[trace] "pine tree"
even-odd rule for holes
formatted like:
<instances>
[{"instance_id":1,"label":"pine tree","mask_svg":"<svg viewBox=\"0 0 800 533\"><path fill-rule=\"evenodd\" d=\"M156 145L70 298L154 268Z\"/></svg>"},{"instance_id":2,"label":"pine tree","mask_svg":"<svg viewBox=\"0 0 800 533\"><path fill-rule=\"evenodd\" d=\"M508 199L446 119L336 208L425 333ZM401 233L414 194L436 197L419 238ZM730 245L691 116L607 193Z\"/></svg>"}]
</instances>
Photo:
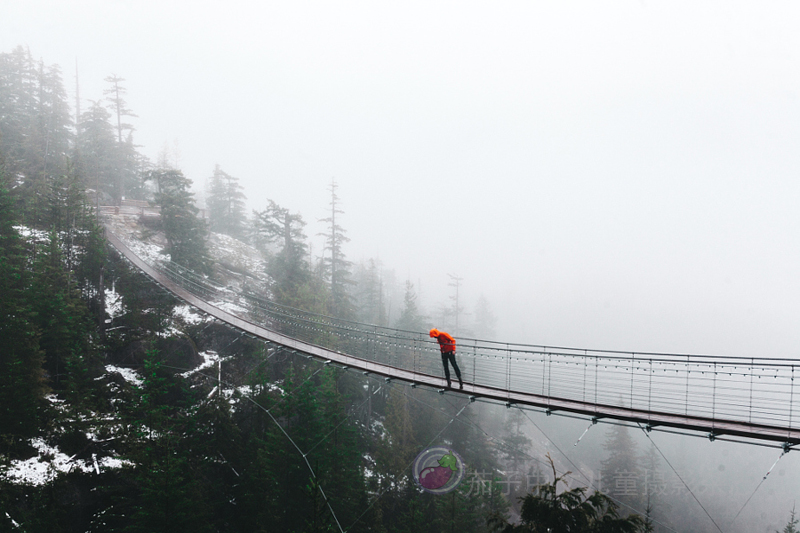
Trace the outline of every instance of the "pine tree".
<instances>
[{"instance_id":1,"label":"pine tree","mask_svg":"<svg viewBox=\"0 0 800 533\"><path fill-rule=\"evenodd\" d=\"M34 61L29 50L17 46L11 53L0 54L0 153L5 154L7 171L18 180L21 175L23 180L43 178L47 175L56 173L60 170L70 142L70 121L66 95L58 66L45 67L44 63Z\"/></svg>"},{"instance_id":2,"label":"pine tree","mask_svg":"<svg viewBox=\"0 0 800 533\"><path fill-rule=\"evenodd\" d=\"M424 332L426 329L426 318L420 312L417 306L417 295L414 289L414 285L411 281L407 280L405 285L404 300L404 305L395 327L403 330L415 332Z\"/></svg>"},{"instance_id":3,"label":"pine tree","mask_svg":"<svg viewBox=\"0 0 800 533\"><path fill-rule=\"evenodd\" d=\"M53 176L63 172L71 139L71 119L65 91L58 66L45 67L40 60L36 70L37 85L35 94L36 108L28 129L25 141L26 184L37 190L42 190Z\"/></svg>"},{"instance_id":4,"label":"pine tree","mask_svg":"<svg viewBox=\"0 0 800 533\"><path fill-rule=\"evenodd\" d=\"M280 446L282 460L275 465L275 472L281 489L278 495L278 506L279 512L278 523L282 531L301 530L306 528L308 520L319 520L322 510L316 505L311 505L319 489L310 491L304 489L314 481L305 461L287 439L283 439ZM300 450L310 450L322 435L318 410L318 401L314 394L315 384L309 379L310 373L306 369L301 373L287 372L284 382L287 391L293 391L291 398L285 398L276 410L280 420L285 420L284 428ZM308 458L311 466L318 466L318 454Z\"/></svg>"},{"instance_id":5,"label":"pine tree","mask_svg":"<svg viewBox=\"0 0 800 533\"><path fill-rule=\"evenodd\" d=\"M645 517L653 531L666 531L660 524L670 524L671 506L663 496L666 489L666 484L659 466L659 458L655 447L651 445L646 452L640 458L640 463L643 469L642 481L644 494L641 502L645 505L646 513Z\"/></svg>"},{"instance_id":6,"label":"pine tree","mask_svg":"<svg viewBox=\"0 0 800 533\"><path fill-rule=\"evenodd\" d=\"M586 497L586 489L582 487L560 491L557 484L564 483L564 476L558 476L552 461L548 455L553 472L554 482L540 485L522 499L521 521L519 525L510 524L503 518L496 515L489 518L490 530L505 533L580 533L587 532L620 533L635 533L643 531L644 522L640 516L636 515L621 517L614 501L598 491Z\"/></svg>"},{"instance_id":7,"label":"pine tree","mask_svg":"<svg viewBox=\"0 0 800 533\"><path fill-rule=\"evenodd\" d=\"M281 513L279 500L286 489L281 483L281 479L278 474L279 465L282 461L282 452L285 438L265 410L280 401L280 396L272 386L273 377L260 366L250 377L249 387L253 392L249 396L249 401L240 406L236 413L237 422L243 431L243 438L246 442L243 448L240 461L242 467L240 471L241 478L234 490L238 511L235 518L235 522L241 531L267 532L275 531Z\"/></svg>"},{"instance_id":8,"label":"pine tree","mask_svg":"<svg viewBox=\"0 0 800 533\"><path fill-rule=\"evenodd\" d=\"M494 339L496 332L495 332L497 320L491 309L488 299L482 294L478 299L475 308L475 315L474 333L477 338L484 339Z\"/></svg>"},{"instance_id":9,"label":"pine tree","mask_svg":"<svg viewBox=\"0 0 800 533\"><path fill-rule=\"evenodd\" d=\"M643 481L637 455L636 446L626 426L616 425L609 430L604 447L609 456L602 463L602 470L603 490L626 506L626 511L631 508L636 509L644 509L643 498Z\"/></svg>"},{"instance_id":10,"label":"pine tree","mask_svg":"<svg viewBox=\"0 0 800 533\"><path fill-rule=\"evenodd\" d=\"M451 281L447 284L454 289L450 297L452 304L445 314L454 317L453 331L455 335L459 335L461 333L459 319L465 309L462 304L462 300L460 295L463 278L453 274L447 274Z\"/></svg>"},{"instance_id":11,"label":"pine tree","mask_svg":"<svg viewBox=\"0 0 800 533\"><path fill-rule=\"evenodd\" d=\"M325 311L324 303L327 299L327 291L312 274L308 262L308 247L303 229L306 224L300 214L293 214L270 199L266 208L261 211L254 211L252 234L255 244L267 258L267 273L273 281L270 288L275 301L280 304L308 311L321 313Z\"/></svg>"},{"instance_id":12,"label":"pine tree","mask_svg":"<svg viewBox=\"0 0 800 533\"><path fill-rule=\"evenodd\" d=\"M800 528L799 530L797 526L799 521L795 513L795 508L794 505L790 515L789 521L786 525L781 533L800 533Z\"/></svg>"},{"instance_id":13,"label":"pine tree","mask_svg":"<svg viewBox=\"0 0 800 533\"><path fill-rule=\"evenodd\" d=\"M246 427L247 445L243 452L245 460L236 493L241 506L237 508L237 522L242 531L319 531L338 530L323 496L323 490L343 527L353 523L367 506L361 470L362 457L355 430L348 418L344 399L338 391L336 370L326 368L317 374L295 362L283 373L282 390L276 394L271 380L265 374L250 386L254 393L251 399L261 407L246 404L236 410ZM362 522L351 531L365 531ZM268 408L274 419L264 412ZM309 465L313 468L315 475L310 474Z\"/></svg>"},{"instance_id":14,"label":"pine tree","mask_svg":"<svg viewBox=\"0 0 800 533\"><path fill-rule=\"evenodd\" d=\"M107 96L108 106L116 117L117 140L118 144L123 144L123 131L133 132L134 128L131 124L123 123L123 117L138 117L131 110L127 108L127 104L124 99L127 90L121 83L127 80L114 74L103 79L111 86L104 90L103 94Z\"/></svg>"},{"instance_id":15,"label":"pine tree","mask_svg":"<svg viewBox=\"0 0 800 533\"><path fill-rule=\"evenodd\" d=\"M30 274L26 268L26 258L22 240L12 225L16 223L13 202L2 178L0 182L0 314L3 318L0 322L0 437L0 453L5 454L23 439L34 435L38 428L41 413L45 407L44 397L46 390L43 372L44 357L39 347L39 331L35 323L35 314L30 295Z\"/></svg>"},{"instance_id":16,"label":"pine tree","mask_svg":"<svg viewBox=\"0 0 800 533\"><path fill-rule=\"evenodd\" d=\"M46 67L42 61L34 62L29 51L19 47L10 54L0 54L0 152L5 156L7 173L14 178L15 183L11 184L18 199L24 207L21 220L38 228L44 226L41 220L46 209L46 190L52 177L64 171L67 154L71 140L71 121L59 67L55 66Z\"/></svg>"},{"instance_id":17,"label":"pine tree","mask_svg":"<svg viewBox=\"0 0 800 533\"><path fill-rule=\"evenodd\" d=\"M122 195L122 183L117 177L117 148L115 136L110 121L111 115L101 103L96 101L91 103L90 109L81 114L78 129L80 133L77 142L77 149L80 155L78 171L85 181L86 187L95 190L97 195L106 195L110 200L119 202ZM107 200L97 200L102 203Z\"/></svg>"},{"instance_id":18,"label":"pine tree","mask_svg":"<svg viewBox=\"0 0 800 533\"><path fill-rule=\"evenodd\" d=\"M35 321L41 334L39 343L45 354L45 367L49 376L50 383L56 388L62 388L68 375L67 363L84 357L92 350L89 317L85 302L81 299L68 270L66 270L58 234L52 229L47 244L37 256L34 265L34 283L32 289L33 309L36 314Z\"/></svg>"},{"instance_id":19,"label":"pine tree","mask_svg":"<svg viewBox=\"0 0 800 533\"><path fill-rule=\"evenodd\" d=\"M107 252L104 230L95 217L88 205L84 204L84 208L80 216L80 221L74 234L72 241L83 252L75 268L74 273L77 286L83 297L88 302L93 315L98 317L98 321L101 325L105 319L105 299L103 278L106 264Z\"/></svg>"},{"instance_id":20,"label":"pine tree","mask_svg":"<svg viewBox=\"0 0 800 533\"><path fill-rule=\"evenodd\" d=\"M443 435L446 441L459 453L470 472L455 492L436 500L439 514L443 519L439 530L448 530L478 532L485 531L487 517L494 512L505 517L510 509L508 502L513 499L518 490L518 483L524 478L516 475L519 471L517 466L510 464L504 468L499 462L496 447L479 428L470 422L476 414L476 404L472 404L468 411L463 412L455 423L449 425ZM500 470L506 470L505 480L494 474ZM476 478L471 476L476 476L485 481L486 485L472 482ZM498 481L508 481L509 485L503 485Z\"/></svg>"},{"instance_id":21,"label":"pine tree","mask_svg":"<svg viewBox=\"0 0 800 533\"><path fill-rule=\"evenodd\" d=\"M136 465L133 477L135 489L126 493L116 512L125 514L128 518L123 528L125 532L135 532L212 531L200 485L193 476L196 466L191 450L186 448L187 436L192 431L191 420L185 411L191 403L186 386L181 378L165 371L161 357L155 350L149 350L145 357L141 384L128 421L134 445L129 457Z\"/></svg>"},{"instance_id":22,"label":"pine tree","mask_svg":"<svg viewBox=\"0 0 800 533\"><path fill-rule=\"evenodd\" d=\"M35 63L29 51L18 45L12 52L0 54L0 152L5 158L5 166L9 180L13 175L14 183L9 185L10 190L20 185L20 176L24 182L24 178L31 173L27 169L29 163L25 149L25 144L37 107L36 94L37 76Z\"/></svg>"},{"instance_id":23,"label":"pine tree","mask_svg":"<svg viewBox=\"0 0 800 533\"><path fill-rule=\"evenodd\" d=\"M330 253L323 258L322 265L323 277L329 283L331 296L329 313L334 316L342 318L350 318L354 317L354 311L350 288L353 284L350 271L352 263L346 260L343 250L343 244L349 241L344 230L337 221L337 216L344 213L339 207L340 203L336 191L338 187L336 182L332 180L329 190L331 195L330 208L331 216L320 220L328 224L328 232L322 234L325 238L325 250Z\"/></svg>"},{"instance_id":24,"label":"pine tree","mask_svg":"<svg viewBox=\"0 0 800 533\"><path fill-rule=\"evenodd\" d=\"M504 470L518 479L522 478L527 470L527 464L530 454L532 441L522 430L525 418L521 410L516 408L507 408L506 424L503 436L503 447L501 454L505 464ZM508 489L510 502L516 502L521 485L511 484Z\"/></svg>"},{"instance_id":25,"label":"pine tree","mask_svg":"<svg viewBox=\"0 0 800 533\"><path fill-rule=\"evenodd\" d=\"M127 80L113 74L104 79L110 86L102 92L106 97L107 107L111 112L116 123L113 127L116 131L116 139L113 152L109 155L113 158L114 170L113 183L114 199L119 200L126 198L143 198L143 183L137 171L138 161L132 134L135 129L131 124L123 122L124 117L138 117L127 106L124 96L128 91L122 83Z\"/></svg>"},{"instance_id":26,"label":"pine tree","mask_svg":"<svg viewBox=\"0 0 800 533\"><path fill-rule=\"evenodd\" d=\"M148 172L147 179L155 182L157 186L156 203L160 206L162 223L167 243L163 252L170 255L172 261L195 272L207 274L211 273L211 263L206 244L207 231L205 221L197 217L198 211L193 202L193 195L190 191L191 180L183 176L181 171L169 169L159 169Z\"/></svg>"},{"instance_id":27,"label":"pine tree","mask_svg":"<svg viewBox=\"0 0 800 533\"><path fill-rule=\"evenodd\" d=\"M522 426L524 422L525 418L521 410L508 408L507 411L505 433L503 437L504 447L502 453L509 469L513 472L521 472L525 470L525 464L529 456L530 447L532 442L522 430Z\"/></svg>"},{"instance_id":28,"label":"pine tree","mask_svg":"<svg viewBox=\"0 0 800 533\"><path fill-rule=\"evenodd\" d=\"M380 472L385 475L388 484L400 488L412 482L408 465L420 451L420 445L416 436L414 428L413 413L408 396L408 392L405 387L391 389L386 405L384 425L385 433L380 437L382 441L375 453Z\"/></svg>"},{"instance_id":29,"label":"pine tree","mask_svg":"<svg viewBox=\"0 0 800 533\"><path fill-rule=\"evenodd\" d=\"M210 514L209 519L216 531L226 530L227 526L232 523L239 512L237 498L236 486L242 481L242 473L245 464L241 459L244 454L244 441L242 429L236 423L232 401L243 402L238 393L229 399L218 387L216 393L194 405L190 411L191 423L191 430L185 437L184 445L190 450L196 474L192 477L197 481L197 489L208 504Z\"/></svg>"},{"instance_id":30,"label":"pine tree","mask_svg":"<svg viewBox=\"0 0 800 533\"><path fill-rule=\"evenodd\" d=\"M358 320L362 322L382 326L387 325L386 307L384 301L384 287L380 263L374 259L369 259L366 264L360 264L356 272L355 281L357 292L356 308L358 312Z\"/></svg>"},{"instance_id":31,"label":"pine tree","mask_svg":"<svg viewBox=\"0 0 800 533\"><path fill-rule=\"evenodd\" d=\"M243 188L238 184L238 179L221 170L220 166L216 165L210 181L208 196L206 202L207 206L210 230L236 237L242 237L244 233L245 217L245 203L246 197L243 192Z\"/></svg>"},{"instance_id":32,"label":"pine tree","mask_svg":"<svg viewBox=\"0 0 800 533\"><path fill-rule=\"evenodd\" d=\"M68 103L67 94L63 81L60 67L56 65L45 66L41 61L39 67L39 104L38 121L41 125L42 134L38 151L44 154L44 163L43 174L50 176L63 172L68 154L73 140L71 115Z\"/></svg>"},{"instance_id":33,"label":"pine tree","mask_svg":"<svg viewBox=\"0 0 800 533\"><path fill-rule=\"evenodd\" d=\"M338 390L337 381L340 371L328 367L321 373L317 387L319 402L320 433L316 438L308 457L314 457L318 468L317 475L319 481L327 491L328 498L337 515L338 520L347 524L353 523L367 505L367 496L361 468L362 458L357 432L348 415L345 399ZM329 513L326 506L323 517L327 517ZM359 526L355 531L362 530Z\"/></svg>"}]
</instances>

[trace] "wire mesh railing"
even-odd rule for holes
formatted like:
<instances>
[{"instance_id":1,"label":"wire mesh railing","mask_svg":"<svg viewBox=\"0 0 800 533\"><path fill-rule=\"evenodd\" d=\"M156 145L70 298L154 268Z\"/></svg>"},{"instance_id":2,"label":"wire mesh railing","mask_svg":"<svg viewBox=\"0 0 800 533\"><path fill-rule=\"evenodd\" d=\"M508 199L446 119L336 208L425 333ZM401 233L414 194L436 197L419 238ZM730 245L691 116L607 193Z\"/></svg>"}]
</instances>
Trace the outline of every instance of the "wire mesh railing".
<instances>
[{"instance_id":1,"label":"wire mesh railing","mask_svg":"<svg viewBox=\"0 0 800 533\"><path fill-rule=\"evenodd\" d=\"M457 358L467 390L474 385L527 394L645 412L740 422L792 430L798 426L795 374L800 367L800 361L791 359L607 351L496 342L477 339L457 339ZM218 286L209 279L171 262L146 260L139 258L176 284L202 300L229 313L289 337L355 357L422 374L442 376L442 366L437 343L424 332L414 332L340 319L280 305L259 294L238 292L234 289Z\"/></svg>"}]
</instances>

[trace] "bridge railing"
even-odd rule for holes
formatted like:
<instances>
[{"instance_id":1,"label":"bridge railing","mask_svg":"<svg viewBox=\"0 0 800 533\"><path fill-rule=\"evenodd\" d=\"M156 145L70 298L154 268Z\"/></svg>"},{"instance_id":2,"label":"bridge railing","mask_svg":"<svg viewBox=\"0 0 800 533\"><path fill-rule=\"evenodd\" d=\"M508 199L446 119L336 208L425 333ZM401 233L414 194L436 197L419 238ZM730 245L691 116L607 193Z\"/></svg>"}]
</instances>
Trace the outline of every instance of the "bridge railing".
<instances>
[{"instance_id":1,"label":"bridge railing","mask_svg":"<svg viewBox=\"0 0 800 533\"><path fill-rule=\"evenodd\" d=\"M744 422L775 427L798 428L798 406L794 375L800 368L800 361L774 358L754 358L606 351L505 343L475 339L458 339L457 359L468 391L471 384L494 387L502 390L572 400L600 406L614 406L640 411ZM195 296L228 312L288 336L367 360L384 363L400 369L442 376L442 367L437 344L423 332L413 332L343 320L279 305L258 294L239 294L232 289L216 285L209 279L173 263L148 261L150 265Z\"/></svg>"}]
</instances>

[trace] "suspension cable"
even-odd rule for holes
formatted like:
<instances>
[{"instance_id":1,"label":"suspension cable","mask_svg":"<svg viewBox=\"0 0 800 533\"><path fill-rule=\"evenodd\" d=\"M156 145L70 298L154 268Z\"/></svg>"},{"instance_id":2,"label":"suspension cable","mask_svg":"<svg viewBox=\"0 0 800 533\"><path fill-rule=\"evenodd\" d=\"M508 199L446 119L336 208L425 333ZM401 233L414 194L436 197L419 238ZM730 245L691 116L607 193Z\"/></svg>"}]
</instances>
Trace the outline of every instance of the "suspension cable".
<instances>
[{"instance_id":1,"label":"suspension cable","mask_svg":"<svg viewBox=\"0 0 800 533\"><path fill-rule=\"evenodd\" d=\"M650 436L644 427L639 426L641 429L664 460L669 465L673 472L698 504L720 533L723 533L720 527L702 503L683 479L655 442Z\"/></svg>"},{"instance_id":2,"label":"suspension cable","mask_svg":"<svg viewBox=\"0 0 800 533\"><path fill-rule=\"evenodd\" d=\"M760 481L756 487L747 499L734 517L731 522L730 527L735 523L738 517L756 493L775 467L782 457L787 454L789 450L787 447L780 455Z\"/></svg>"}]
</instances>

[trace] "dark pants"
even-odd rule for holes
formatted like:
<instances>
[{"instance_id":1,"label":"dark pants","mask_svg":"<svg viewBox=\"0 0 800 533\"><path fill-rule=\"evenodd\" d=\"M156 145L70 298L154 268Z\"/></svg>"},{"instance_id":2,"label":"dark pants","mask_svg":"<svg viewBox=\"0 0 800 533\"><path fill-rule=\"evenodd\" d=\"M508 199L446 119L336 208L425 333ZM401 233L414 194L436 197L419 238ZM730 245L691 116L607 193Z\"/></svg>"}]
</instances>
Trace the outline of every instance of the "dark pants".
<instances>
[{"instance_id":1,"label":"dark pants","mask_svg":"<svg viewBox=\"0 0 800 533\"><path fill-rule=\"evenodd\" d=\"M461 375L460 370L456 362L455 355L455 351L447 352L441 354L442 358L442 363L444 367L445 376L448 383L451 381L450 377L450 373L448 365L448 361L452 365L459 382L461 382Z\"/></svg>"}]
</instances>

